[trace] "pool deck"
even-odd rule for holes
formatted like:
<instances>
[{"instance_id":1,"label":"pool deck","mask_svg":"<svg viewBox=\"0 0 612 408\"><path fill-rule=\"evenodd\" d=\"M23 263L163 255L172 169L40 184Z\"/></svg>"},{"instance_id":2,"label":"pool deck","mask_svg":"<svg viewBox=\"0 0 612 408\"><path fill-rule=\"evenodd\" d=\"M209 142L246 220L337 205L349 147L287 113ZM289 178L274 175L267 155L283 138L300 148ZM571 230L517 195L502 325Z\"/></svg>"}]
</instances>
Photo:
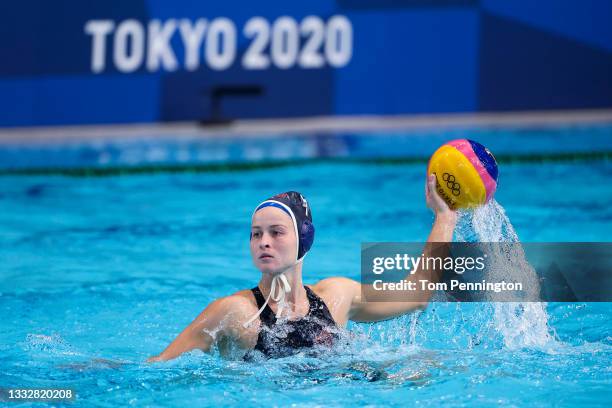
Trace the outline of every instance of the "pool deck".
<instances>
[{"instance_id":1,"label":"pool deck","mask_svg":"<svg viewBox=\"0 0 612 408\"><path fill-rule=\"evenodd\" d=\"M598 110L542 111L491 113L407 115L389 116L348 116L245 120L238 120L222 125L203 125L196 122L176 122L170 123L39 127L0 128L0 145L10 145L49 144L97 140L118 140L148 138L203 138L252 137L278 135L307 134L345 132L365 132L385 131L387 136L395 131L401 132L432 129L441 130L448 128L514 128L534 127L543 128L550 128L562 126L574 126L612 123L612 109Z\"/></svg>"}]
</instances>

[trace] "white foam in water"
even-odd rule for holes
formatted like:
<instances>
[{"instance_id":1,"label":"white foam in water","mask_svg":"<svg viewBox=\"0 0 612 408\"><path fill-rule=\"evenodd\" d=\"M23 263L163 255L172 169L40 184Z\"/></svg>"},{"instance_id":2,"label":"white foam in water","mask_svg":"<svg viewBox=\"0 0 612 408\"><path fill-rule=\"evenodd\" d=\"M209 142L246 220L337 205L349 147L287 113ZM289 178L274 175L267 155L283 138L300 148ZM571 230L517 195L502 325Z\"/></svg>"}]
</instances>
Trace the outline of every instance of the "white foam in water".
<instances>
[{"instance_id":1,"label":"white foam in water","mask_svg":"<svg viewBox=\"0 0 612 408\"><path fill-rule=\"evenodd\" d=\"M546 303L540 302L492 302L494 326L503 337L505 346L511 348L542 346L554 340L548 326L548 315L546 311ZM513 227L502 206L494 200L470 213L461 214L460 226L457 231L457 237L458 241L483 242L499 242L518 243L519 239ZM497 246L494 251L487 251L490 267L484 279L501 282L511 269L512 275L524 283L524 289L539 293L539 282L536 272L527 261L520 245L509 245L507 246Z\"/></svg>"}]
</instances>

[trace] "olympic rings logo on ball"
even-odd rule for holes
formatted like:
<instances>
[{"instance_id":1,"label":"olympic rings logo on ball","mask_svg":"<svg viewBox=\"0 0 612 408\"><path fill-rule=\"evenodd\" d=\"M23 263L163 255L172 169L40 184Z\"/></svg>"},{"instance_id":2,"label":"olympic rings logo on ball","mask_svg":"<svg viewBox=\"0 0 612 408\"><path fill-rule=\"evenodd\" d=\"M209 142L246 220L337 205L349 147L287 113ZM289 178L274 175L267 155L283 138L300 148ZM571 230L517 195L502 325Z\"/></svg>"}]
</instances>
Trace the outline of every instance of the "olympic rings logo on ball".
<instances>
[{"instance_id":1,"label":"olympic rings logo on ball","mask_svg":"<svg viewBox=\"0 0 612 408\"><path fill-rule=\"evenodd\" d=\"M454 196L458 196L460 193L460 185L456 180L454 175L448 173L444 173L442 179L447 182L446 183L447 188L451 190Z\"/></svg>"}]
</instances>

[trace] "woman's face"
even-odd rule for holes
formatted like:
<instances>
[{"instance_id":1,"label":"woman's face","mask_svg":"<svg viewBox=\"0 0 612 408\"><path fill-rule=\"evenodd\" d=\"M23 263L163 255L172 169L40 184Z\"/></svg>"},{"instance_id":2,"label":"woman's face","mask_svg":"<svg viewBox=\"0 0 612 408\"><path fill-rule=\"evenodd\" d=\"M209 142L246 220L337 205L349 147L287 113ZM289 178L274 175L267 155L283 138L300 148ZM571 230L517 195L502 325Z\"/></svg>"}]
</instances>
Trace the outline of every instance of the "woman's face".
<instances>
[{"instance_id":1,"label":"woman's face","mask_svg":"<svg viewBox=\"0 0 612 408\"><path fill-rule=\"evenodd\" d=\"M297 239L292 221L289 215L280 209L273 207L265 207L255 213L252 221L250 245L252 259L256 267L263 273L268 273L274 275L282 272L289 267L293 265L297 256Z\"/></svg>"}]
</instances>

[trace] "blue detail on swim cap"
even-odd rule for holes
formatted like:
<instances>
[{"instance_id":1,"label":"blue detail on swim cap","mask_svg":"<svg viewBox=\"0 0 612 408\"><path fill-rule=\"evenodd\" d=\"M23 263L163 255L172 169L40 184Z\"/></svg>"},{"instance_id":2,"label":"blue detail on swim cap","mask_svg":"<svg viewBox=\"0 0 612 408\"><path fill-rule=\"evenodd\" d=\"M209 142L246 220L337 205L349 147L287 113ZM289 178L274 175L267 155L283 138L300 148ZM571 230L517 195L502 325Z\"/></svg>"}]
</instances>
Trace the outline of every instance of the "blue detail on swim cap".
<instances>
[{"instance_id":1,"label":"blue detail on swim cap","mask_svg":"<svg viewBox=\"0 0 612 408\"><path fill-rule=\"evenodd\" d=\"M497 182L498 173L498 169L496 161L492 153L481 144L472 140L468 140L473 150L478 158L484 166L487 171L492 178Z\"/></svg>"},{"instance_id":2,"label":"blue detail on swim cap","mask_svg":"<svg viewBox=\"0 0 612 408\"><path fill-rule=\"evenodd\" d=\"M285 213L291 217L291 215L287 209L285 207L278 203L274 202L264 202L264 203L257 207L255 211L256 212L263 208L268 207L273 207L278 208L285 212Z\"/></svg>"}]
</instances>

